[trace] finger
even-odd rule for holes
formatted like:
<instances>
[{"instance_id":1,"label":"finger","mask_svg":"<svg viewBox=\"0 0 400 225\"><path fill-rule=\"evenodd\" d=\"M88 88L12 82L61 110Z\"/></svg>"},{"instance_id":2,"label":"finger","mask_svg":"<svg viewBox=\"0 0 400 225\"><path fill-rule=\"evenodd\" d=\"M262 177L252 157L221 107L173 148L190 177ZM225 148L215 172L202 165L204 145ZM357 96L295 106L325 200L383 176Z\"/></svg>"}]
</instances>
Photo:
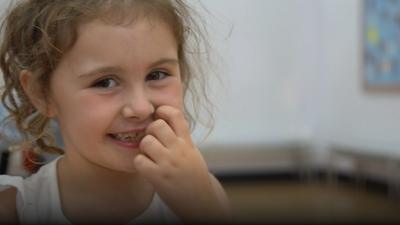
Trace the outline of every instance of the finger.
<instances>
[{"instance_id":1,"label":"finger","mask_svg":"<svg viewBox=\"0 0 400 225\"><path fill-rule=\"evenodd\" d=\"M148 134L152 135L162 143L166 148L170 148L174 146L176 141L177 136L173 130L165 120L161 119L157 119L157 120L153 122L147 127L146 132Z\"/></svg>"},{"instance_id":2,"label":"finger","mask_svg":"<svg viewBox=\"0 0 400 225\"><path fill-rule=\"evenodd\" d=\"M154 162L154 163L159 164L163 158L167 157L168 151L154 136L150 135L146 135L141 141L139 145L139 149L142 151L140 152L144 154L149 157L148 158Z\"/></svg>"},{"instance_id":3,"label":"finger","mask_svg":"<svg viewBox=\"0 0 400 225\"><path fill-rule=\"evenodd\" d=\"M154 174L157 174L159 168L157 164L156 164L150 159L146 156L142 154L139 154L133 159L136 170L146 178L152 181Z\"/></svg>"},{"instance_id":4,"label":"finger","mask_svg":"<svg viewBox=\"0 0 400 225\"><path fill-rule=\"evenodd\" d=\"M175 133L178 137L186 137L190 136L190 133L188 125L186 120L182 112L178 109L171 106L161 106L157 108L156 112L156 116L166 121L171 127Z\"/></svg>"}]
</instances>

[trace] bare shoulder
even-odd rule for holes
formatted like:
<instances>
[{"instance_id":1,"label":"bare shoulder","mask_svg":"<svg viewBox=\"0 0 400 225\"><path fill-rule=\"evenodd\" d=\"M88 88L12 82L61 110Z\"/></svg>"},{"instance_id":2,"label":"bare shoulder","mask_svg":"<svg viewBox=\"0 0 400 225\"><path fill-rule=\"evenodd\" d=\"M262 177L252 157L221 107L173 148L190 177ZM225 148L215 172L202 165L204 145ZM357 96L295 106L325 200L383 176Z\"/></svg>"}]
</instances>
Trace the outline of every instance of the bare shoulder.
<instances>
[{"instance_id":1,"label":"bare shoulder","mask_svg":"<svg viewBox=\"0 0 400 225\"><path fill-rule=\"evenodd\" d=\"M18 224L18 219L16 205L16 196L17 192L16 188L12 187L0 192L0 224Z\"/></svg>"}]
</instances>

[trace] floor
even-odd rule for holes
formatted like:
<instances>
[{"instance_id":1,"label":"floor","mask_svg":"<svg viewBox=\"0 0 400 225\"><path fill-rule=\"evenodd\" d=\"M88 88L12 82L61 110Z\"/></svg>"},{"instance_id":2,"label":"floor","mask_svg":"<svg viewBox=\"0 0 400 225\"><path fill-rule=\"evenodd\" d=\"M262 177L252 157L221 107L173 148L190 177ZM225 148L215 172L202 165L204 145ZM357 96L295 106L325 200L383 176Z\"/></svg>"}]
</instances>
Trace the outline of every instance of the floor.
<instances>
[{"instance_id":1,"label":"floor","mask_svg":"<svg viewBox=\"0 0 400 225\"><path fill-rule=\"evenodd\" d=\"M369 190L362 186L340 182L335 184L318 181L280 181L228 181L222 183L230 199L233 213L234 221L240 224L292 223L350 223L363 223L367 222L371 223L393 222L400 223L400 199L396 198L390 198L383 192Z\"/></svg>"}]
</instances>

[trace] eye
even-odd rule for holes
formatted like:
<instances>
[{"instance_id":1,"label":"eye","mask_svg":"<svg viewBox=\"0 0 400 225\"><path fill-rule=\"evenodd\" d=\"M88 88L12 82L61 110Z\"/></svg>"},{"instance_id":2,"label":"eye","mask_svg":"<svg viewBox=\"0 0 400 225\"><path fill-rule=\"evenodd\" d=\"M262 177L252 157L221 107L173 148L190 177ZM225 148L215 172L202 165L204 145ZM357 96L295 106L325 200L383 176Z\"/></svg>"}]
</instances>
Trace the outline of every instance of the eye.
<instances>
[{"instance_id":1,"label":"eye","mask_svg":"<svg viewBox=\"0 0 400 225\"><path fill-rule=\"evenodd\" d=\"M151 73L147 75L146 80L146 81L159 80L165 79L166 77L171 76L171 75L166 72L162 71L155 71L151 72Z\"/></svg>"},{"instance_id":2,"label":"eye","mask_svg":"<svg viewBox=\"0 0 400 225\"><path fill-rule=\"evenodd\" d=\"M111 78L106 78L99 80L95 82L92 86L92 87L101 88L111 88L116 86L117 85L117 81L115 79Z\"/></svg>"}]
</instances>

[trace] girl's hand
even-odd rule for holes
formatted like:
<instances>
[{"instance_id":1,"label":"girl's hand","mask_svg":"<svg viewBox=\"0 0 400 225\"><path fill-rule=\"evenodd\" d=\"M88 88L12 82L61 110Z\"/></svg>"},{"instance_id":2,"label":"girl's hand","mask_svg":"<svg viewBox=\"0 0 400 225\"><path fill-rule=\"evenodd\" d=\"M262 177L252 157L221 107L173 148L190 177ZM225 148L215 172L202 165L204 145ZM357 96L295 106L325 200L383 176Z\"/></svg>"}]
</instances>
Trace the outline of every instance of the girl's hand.
<instances>
[{"instance_id":1,"label":"girl's hand","mask_svg":"<svg viewBox=\"0 0 400 225\"><path fill-rule=\"evenodd\" d=\"M160 106L155 113L157 119L149 125L146 131L147 135L142 140L139 147L141 152L134 160L135 165L137 169L148 181L152 183L156 191L166 204L185 222L207 222L226 221L229 214L227 204L227 198L221 186L213 176L209 174L207 166L202 156L192 141L189 128L185 119L181 111L171 106Z\"/></svg>"}]
</instances>

